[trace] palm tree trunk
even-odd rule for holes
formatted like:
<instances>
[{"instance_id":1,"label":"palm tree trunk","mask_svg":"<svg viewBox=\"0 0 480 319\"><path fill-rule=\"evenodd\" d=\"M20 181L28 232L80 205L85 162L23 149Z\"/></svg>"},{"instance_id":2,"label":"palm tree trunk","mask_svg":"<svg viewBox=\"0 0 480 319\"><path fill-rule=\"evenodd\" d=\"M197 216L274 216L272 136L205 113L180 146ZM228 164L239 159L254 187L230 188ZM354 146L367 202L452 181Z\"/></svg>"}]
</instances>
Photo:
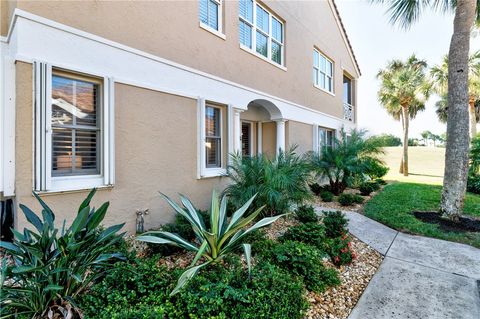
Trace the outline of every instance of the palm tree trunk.
<instances>
[{"instance_id":1,"label":"palm tree trunk","mask_svg":"<svg viewBox=\"0 0 480 319\"><path fill-rule=\"evenodd\" d=\"M472 97L470 97L469 102L469 109L470 129L470 138L472 139L477 135L477 131L476 126L477 125L476 118L475 99Z\"/></svg>"},{"instance_id":2,"label":"palm tree trunk","mask_svg":"<svg viewBox=\"0 0 480 319\"><path fill-rule=\"evenodd\" d=\"M468 106L469 102L468 87L468 57L470 45L470 33L474 22L476 10L476 0L457 0L457 4L454 21L454 30L450 44L448 78L448 105L447 132L447 142L444 177L440 211L443 217L456 221L462 213L466 188L468 169L468 160L470 139L469 134L469 117Z\"/></svg>"},{"instance_id":3,"label":"palm tree trunk","mask_svg":"<svg viewBox=\"0 0 480 319\"><path fill-rule=\"evenodd\" d=\"M402 159L403 169L402 171L404 176L408 176L409 175L408 164L408 147L409 125L409 113L408 106L402 106L402 113L404 126L403 129L403 157Z\"/></svg>"},{"instance_id":4,"label":"palm tree trunk","mask_svg":"<svg viewBox=\"0 0 480 319\"><path fill-rule=\"evenodd\" d=\"M403 154L402 154L400 166L399 171L400 174L403 174L404 164L403 158ZM404 122L402 113L400 113L400 118L402 126L402 129L405 130L405 122ZM405 141L403 141L404 146L405 145Z\"/></svg>"}]
</instances>

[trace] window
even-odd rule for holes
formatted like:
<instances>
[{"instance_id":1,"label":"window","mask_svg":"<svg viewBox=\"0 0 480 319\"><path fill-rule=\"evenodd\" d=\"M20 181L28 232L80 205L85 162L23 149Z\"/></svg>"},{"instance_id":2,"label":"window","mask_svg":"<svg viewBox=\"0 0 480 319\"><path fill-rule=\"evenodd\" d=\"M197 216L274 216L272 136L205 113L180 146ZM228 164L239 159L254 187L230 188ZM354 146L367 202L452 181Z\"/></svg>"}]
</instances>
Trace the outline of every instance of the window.
<instances>
[{"instance_id":1,"label":"window","mask_svg":"<svg viewBox=\"0 0 480 319\"><path fill-rule=\"evenodd\" d=\"M217 31L220 31L221 21L221 0L200 0L199 13L200 22L206 26Z\"/></svg>"},{"instance_id":2,"label":"window","mask_svg":"<svg viewBox=\"0 0 480 319\"><path fill-rule=\"evenodd\" d=\"M248 122L242 122L241 141L242 154L244 157L248 157L252 155L252 123Z\"/></svg>"},{"instance_id":3,"label":"window","mask_svg":"<svg viewBox=\"0 0 480 319\"><path fill-rule=\"evenodd\" d=\"M51 106L52 114L51 118L52 128L52 176L67 176L93 174L100 174L101 155L99 151L101 146L101 130L100 123L101 97L101 82L95 79L61 74L54 72L52 76L52 89Z\"/></svg>"},{"instance_id":4,"label":"window","mask_svg":"<svg viewBox=\"0 0 480 319\"><path fill-rule=\"evenodd\" d=\"M333 146L335 131L333 130L323 128L319 128L318 131L318 152L322 152L325 148L329 148L333 147Z\"/></svg>"},{"instance_id":5,"label":"window","mask_svg":"<svg viewBox=\"0 0 480 319\"><path fill-rule=\"evenodd\" d=\"M313 59L313 77L314 85L328 92L333 93L334 89L333 88L333 70L334 66L332 61L316 50L314 50Z\"/></svg>"},{"instance_id":6,"label":"window","mask_svg":"<svg viewBox=\"0 0 480 319\"><path fill-rule=\"evenodd\" d=\"M280 65L284 64L283 60L284 50L284 25L280 20L253 0L239 0L239 27L240 43L243 47L247 48L268 59Z\"/></svg>"},{"instance_id":7,"label":"window","mask_svg":"<svg viewBox=\"0 0 480 319\"><path fill-rule=\"evenodd\" d=\"M49 64L34 62L35 84L35 191L61 191L90 188L114 184L114 168L113 155L114 151L113 120L113 82L108 78L84 74L51 67Z\"/></svg>"},{"instance_id":8,"label":"window","mask_svg":"<svg viewBox=\"0 0 480 319\"><path fill-rule=\"evenodd\" d=\"M222 145L221 112L221 108L208 105L206 105L205 110L205 140L206 168L222 168Z\"/></svg>"},{"instance_id":9,"label":"window","mask_svg":"<svg viewBox=\"0 0 480 319\"><path fill-rule=\"evenodd\" d=\"M343 78L343 101L345 104L352 105L352 82L350 78L344 75Z\"/></svg>"}]
</instances>

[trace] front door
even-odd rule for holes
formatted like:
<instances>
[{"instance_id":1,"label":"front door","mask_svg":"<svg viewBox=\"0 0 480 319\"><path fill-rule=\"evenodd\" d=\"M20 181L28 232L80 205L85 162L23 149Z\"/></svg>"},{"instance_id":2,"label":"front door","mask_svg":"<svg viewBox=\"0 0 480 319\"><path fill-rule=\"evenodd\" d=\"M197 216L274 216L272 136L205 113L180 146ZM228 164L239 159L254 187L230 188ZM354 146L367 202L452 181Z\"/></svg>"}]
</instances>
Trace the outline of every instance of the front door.
<instances>
[{"instance_id":1,"label":"front door","mask_svg":"<svg viewBox=\"0 0 480 319\"><path fill-rule=\"evenodd\" d=\"M252 156L252 123L250 122L242 122L241 146L242 150L242 155L245 156Z\"/></svg>"}]
</instances>

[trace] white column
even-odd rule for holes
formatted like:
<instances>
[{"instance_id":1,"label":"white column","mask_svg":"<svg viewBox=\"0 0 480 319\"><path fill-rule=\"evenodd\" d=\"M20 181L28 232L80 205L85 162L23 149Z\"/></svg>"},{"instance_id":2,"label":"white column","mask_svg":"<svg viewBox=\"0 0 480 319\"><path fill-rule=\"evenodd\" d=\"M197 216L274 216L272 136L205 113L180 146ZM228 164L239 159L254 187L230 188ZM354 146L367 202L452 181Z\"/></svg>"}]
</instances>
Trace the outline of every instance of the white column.
<instances>
[{"instance_id":1,"label":"white column","mask_svg":"<svg viewBox=\"0 0 480 319\"><path fill-rule=\"evenodd\" d=\"M240 115L242 111L242 110L235 109L234 112L234 151L237 152L241 152L241 122Z\"/></svg>"},{"instance_id":2,"label":"white column","mask_svg":"<svg viewBox=\"0 0 480 319\"><path fill-rule=\"evenodd\" d=\"M262 152L263 137L262 132L262 122L257 122L257 154L261 154Z\"/></svg>"},{"instance_id":3,"label":"white column","mask_svg":"<svg viewBox=\"0 0 480 319\"><path fill-rule=\"evenodd\" d=\"M280 149L283 150L285 150L285 120L281 119L283 120L277 120L276 123L276 151L278 155Z\"/></svg>"}]
</instances>

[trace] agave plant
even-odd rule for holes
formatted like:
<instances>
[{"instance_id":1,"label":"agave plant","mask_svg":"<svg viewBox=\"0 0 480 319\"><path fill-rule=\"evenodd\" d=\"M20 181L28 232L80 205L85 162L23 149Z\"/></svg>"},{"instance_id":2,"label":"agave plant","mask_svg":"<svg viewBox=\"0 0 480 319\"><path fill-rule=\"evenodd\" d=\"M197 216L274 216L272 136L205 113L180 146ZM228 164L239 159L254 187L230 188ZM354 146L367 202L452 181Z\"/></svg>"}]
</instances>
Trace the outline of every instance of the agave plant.
<instances>
[{"instance_id":1,"label":"agave plant","mask_svg":"<svg viewBox=\"0 0 480 319\"><path fill-rule=\"evenodd\" d=\"M0 246L12 259L12 263L7 263L5 257L2 261L0 311L2 318L23 316L37 318L75 318L82 317L75 304L75 297L93 283L99 280L104 274L111 261L118 258L122 258L121 254L112 253L113 247L123 236L116 233L122 228L124 224L112 226L103 230L100 225L105 216L109 203L105 203L97 209L90 207L90 202L95 192L95 188L81 204L76 217L70 227L65 229L65 220L61 229L55 228L55 214L37 194L33 193L42 206L42 219L26 206L19 205L27 220L36 230L24 228L23 233L13 229L14 239L12 243L1 241Z\"/></svg>"},{"instance_id":2,"label":"agave plant","mask_svg":"<svg viewBox=\"0 0 480 319\"><path fill-rule=\"evenodd\" d=\"M177 285L171 293L171 296L175 294L186 285L189 280L202 268L212 263L217 263L228 254L233 253L242 246L248 266L249 274L251 270L251 245L247 243L241 243L245 236L253 231L266 226L274 222L283 215L273 217L265 218L248 227L261 212L264 207L259 208L247 216L245 215L256 196L251 197L241 208L234 212L230 220L227 216L227 198L224 194L220 200L215 190L212 195L212 199L210 211L210 227L207 227L201 215L187 197L180 195L183 207L180 206L167 196L163 194L162 195L173 209L188 220L195 234L196 241L192 243L176 234L164 231L153 231L147 232L138 237L137 240L153 243L174 245L196 253L196 254L190 266L179 278ZM198 265L197 262L203 257L204 262Z\"/></svg>"}]
</instances>

